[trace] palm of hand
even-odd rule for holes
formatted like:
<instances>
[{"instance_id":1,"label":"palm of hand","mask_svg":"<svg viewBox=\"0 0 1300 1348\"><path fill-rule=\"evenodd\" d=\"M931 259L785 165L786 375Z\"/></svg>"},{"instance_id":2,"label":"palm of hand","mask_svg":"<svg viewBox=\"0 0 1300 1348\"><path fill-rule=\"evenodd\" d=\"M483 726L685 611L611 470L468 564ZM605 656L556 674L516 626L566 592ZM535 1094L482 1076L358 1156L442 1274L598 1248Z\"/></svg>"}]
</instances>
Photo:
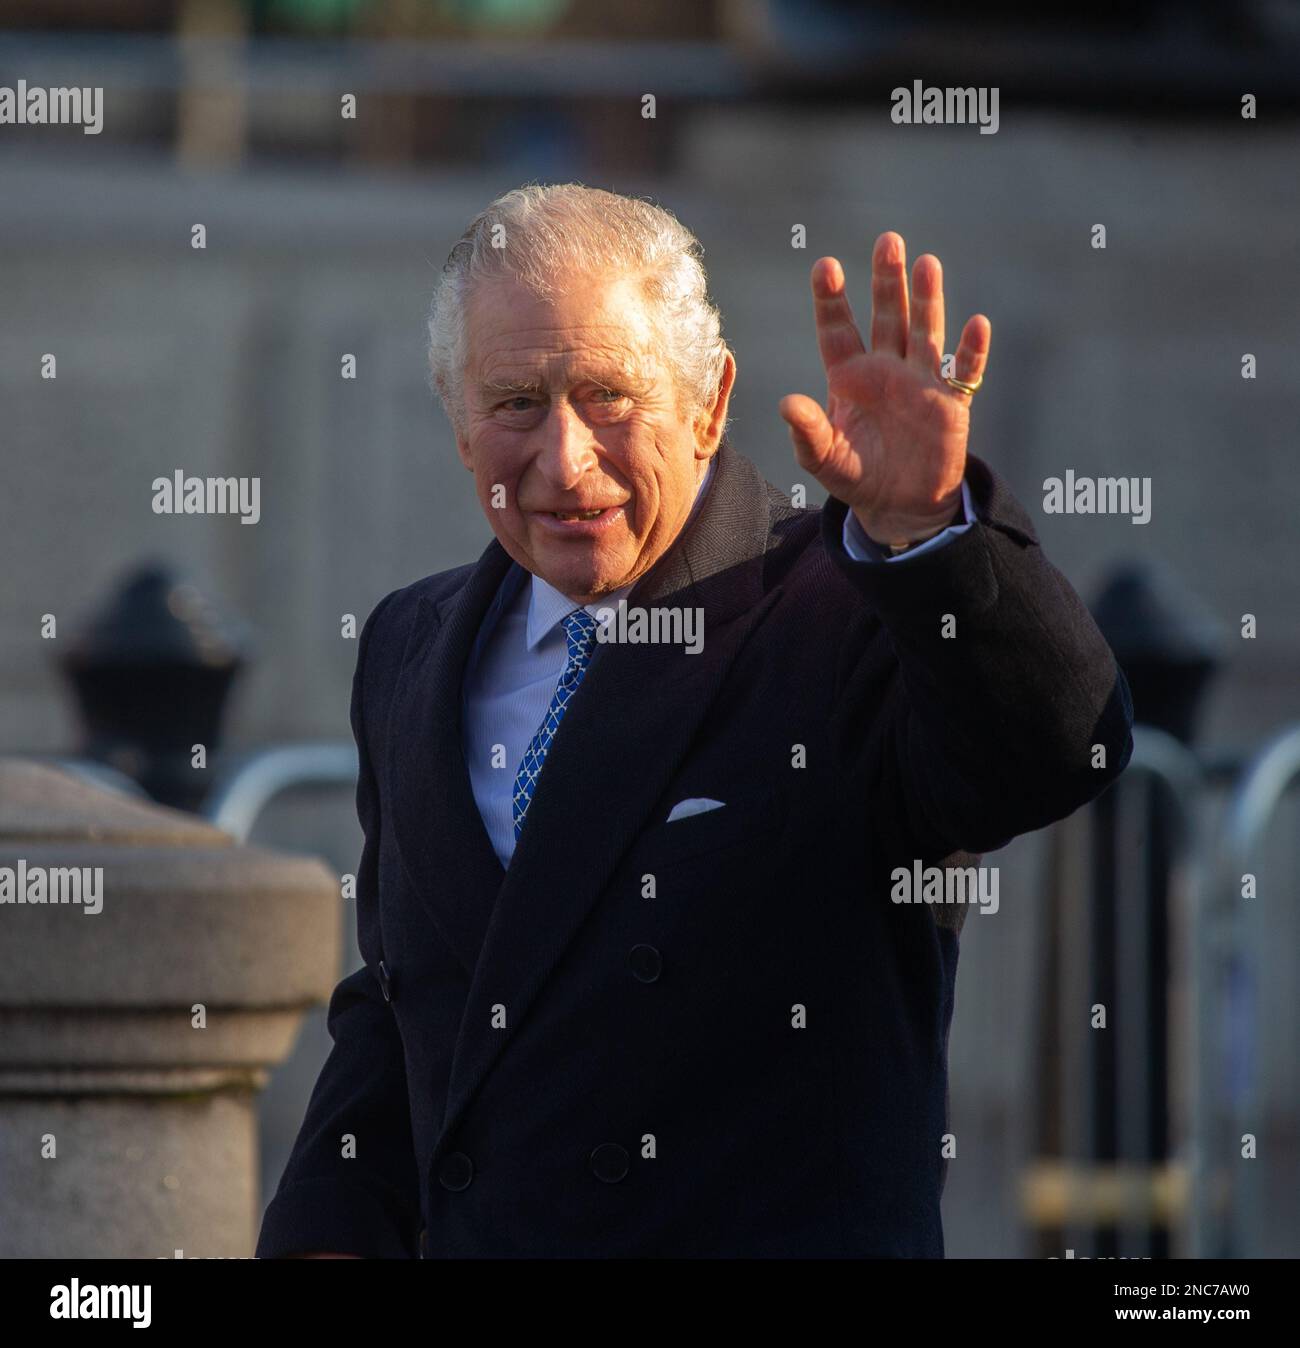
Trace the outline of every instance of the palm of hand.
<instances>
[{"instance_id":1,"label":"palm of hand","mask_svg":"<svg viewBox=\"0 0 1300 1348\"><path fill-rule=\"evenodd\" d=\"M818 479L831 494L853 506L887 501L893 514L924 516L961 489L970 423L969 399L954 395L910 364L893 356L864 352L838 365L828 378L827 415L832 431L830 449Z\"/></svg>"},{"instance_id":2,"label":"palm of hand","mask_svg":"<svg viewBox=\"0 0 1300 1348\"><path fill-rule=\"evenodd\" d=\"M827 377L826 408L804 395L788 395L779 408L790 426L797 459L833 496L850 506L870 537L889 544L907 544L935 534L952 519L960 502L970 424L970 395L940 377L944 332L942 273L938 259L928 254L916 260L909 303L903 239L889 232L878 238L873 254L871 349L867 350L849 307L842 269L834 258L819 259L812 278L818 345ZM956 380L978 385L987 361L991 327L986 317L976 314L966 323L953 365Z\"/></svg>"}]
</instances>

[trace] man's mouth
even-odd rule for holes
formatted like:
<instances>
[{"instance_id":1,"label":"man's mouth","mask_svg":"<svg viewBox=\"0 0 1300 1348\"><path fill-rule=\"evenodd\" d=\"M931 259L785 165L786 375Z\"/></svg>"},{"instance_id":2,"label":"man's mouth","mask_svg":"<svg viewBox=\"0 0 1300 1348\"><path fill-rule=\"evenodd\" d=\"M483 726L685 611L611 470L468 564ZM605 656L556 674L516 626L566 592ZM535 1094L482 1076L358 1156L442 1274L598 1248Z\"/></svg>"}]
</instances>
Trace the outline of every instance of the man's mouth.
<instances>
[{"instance_id":1,"label":"man's mouth","mask_svg":"<svg viewBox=\"0 0 1300 1348\"><path fill-rule=\"evenodd\" d=\"M591 540L616 527L621 519L625 518L630 507L627 501L602 507L551 510L541 509L530 512L540 527L549 532L552 537Z\"/></svg>"}]
</instances>

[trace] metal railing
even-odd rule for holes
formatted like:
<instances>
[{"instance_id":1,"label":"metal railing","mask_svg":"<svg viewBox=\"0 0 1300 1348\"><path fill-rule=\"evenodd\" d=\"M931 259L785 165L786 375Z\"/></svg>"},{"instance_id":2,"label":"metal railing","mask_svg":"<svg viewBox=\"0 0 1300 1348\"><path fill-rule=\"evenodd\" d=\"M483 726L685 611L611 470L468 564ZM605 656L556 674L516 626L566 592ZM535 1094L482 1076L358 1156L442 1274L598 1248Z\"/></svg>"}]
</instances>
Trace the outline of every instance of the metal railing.
<instances>
[{"instance_id":1,"label":"metal railing","mask_svg":"<svg viewBox=\"0 0 1300 1348\"><path fill-rule=\"evenodd\" d=\"M1279 1025L1259 1013L1262 969L1269 943L1294 926L1294 919L1282 909L1294 907L1299 886L1261 870L1270 831L1290 789L1300 782L1300 725L1273 736L1245 767L1232 793L1224 822L1215 904L1208 917L1214 980L1205 999L1223 1008L1211 1050L1220 1067L1211 1133L1218 1165L1207 1177L1207 1188L1226 1197L1213 1211L1218 1220L1207 1223L1208 1253L1234 1255L1266 1253L1251 1246L1262 1226L1267 1195L1260 1167L1240 1164L1242 1135L1257 1132L1263 1114L1261 1092L1265 1034L1277 1034L1293 1056L1300 1039L1300 996L1295 995L1295 982L1300 982L1300 958L1291 950L1292 995L1284 999L1291 1023ZM1253 874L1258 882L1255 898L1243 897L1243 876ZM1291 1177L1292 1205L1300 1191L1299 1172ZM1235 1026L1241 1036L1236 1044L1229 1038Z\"/></svg>"},{"instance_id":2,"label":"metal railing","mask_svg":"<svg viewBox=\"0 0 1300 1348\"><path fill-rule=\"evenodd\" d=\"M203 804L201 814L212 823L242 841L248 840L259 815L274 798L301 787L342 787L355 785L358 771L358 759L355 746L348 742L319 742L274 747L257 752L231 768L218 779Z\"/></svg>"},{"instance_id":3,"label":"metal railing","mask_svg":"<svg viewBox=\"0 0 1300 1348\"><path fill-rule=\"evenodd\" d=\"M1149 997L1153 969L1169 965L1169 985L1195 983L1205 898L1201 808L1206 782L1201 766L1188 748L1163 731L1139 725L1129 766L1107 793L1051 830L1044 941L1038 957L1042 980L1040 1062L1036 1064L1038 1153L1022 1179L1022 1214L1037 1239L1036 1252L1148 1254L1172 1241L1190 1246L1189 1220L1202 1124L1198 1110L1201 1046L1199 1025L1183 1026L1181 1035L1167 1036ZM1167 1111L1183 1119L1181 1138L1162 1144ZM1106 1029L1094 1026L1091 1007L1104 1007ZM1160 932L1173 935L1165 951L1152 948ZM1170 1097L1177 1095L1183 1107L1166 1111Z\"/></svg>"},{"instance_id":4,"label":"metal railing","mask_svg":"<svg viewBox=\"0 0 1300 1348\"><path fill-rule=\"evenodd\" d=\"M1243 876L1257 872L1286 793L1300 780L1300 726L1281 731L1233 775L1220 828L1211 834L1206 806L1212 780L1197 757L1177 740L1148 727L1136 727L1133 760L1111 791L1052 830L1050 900L1057 906L1042 965L1059 973L1045 989L1043 1059L1034 1078L1045 1083L1039 1099L1039 1137L1051 1140L1023 1177L1022 1212L1044 1248L1057 1240L1081 1252L1226 1257L1255 1253L1271 1193L1263 1177L1277 1172L1239 1163L1242 1135L1257 1132L1263 1119L1261 1047L1272 1033L1281 1044L1300 1042L1300 1007L1289 997L1290 1022L1266 1025L1258 1007L1269 933L1288 930L1280 905L1293 903L1297 885L1260 875L1257 898L1242 898ZM1107 1032L1096 1031L1083 1013L1098 1003L1107 1007Z\"/></svg>"}]
</instances>

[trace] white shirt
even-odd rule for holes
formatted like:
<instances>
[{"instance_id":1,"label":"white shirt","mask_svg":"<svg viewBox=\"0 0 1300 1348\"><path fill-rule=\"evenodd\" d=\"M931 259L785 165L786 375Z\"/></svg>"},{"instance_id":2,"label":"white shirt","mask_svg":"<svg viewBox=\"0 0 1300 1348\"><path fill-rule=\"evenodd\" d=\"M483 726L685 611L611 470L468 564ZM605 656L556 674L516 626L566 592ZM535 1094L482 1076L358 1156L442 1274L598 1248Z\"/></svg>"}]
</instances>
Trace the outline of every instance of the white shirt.
<instances>
[{"instance_id":1,"label":"white shirt","mask_svg":"<svg viewBox=\"0 0 1300 1348\"><path fill-rule=\"evenodd\" d=\"M549 706L568 657L562 620L578 607L570 598L516 564L509 569L487 614L466 667L462 698L462 740L475 800L501 865L507 868L514 850L513 789L518 767ZM902 564L966 531L976 519L965 481L962 486L966 523L953 526L898 558L885 556L866 536L852 511L846 513L843 537L846 552L858 562ZM615 608L633 589L629 584L583 607L599 622L599 610ZM683 529L698 510L705 489L716 469L716 458L711 460Z\"/></svg>"}]
</instances>

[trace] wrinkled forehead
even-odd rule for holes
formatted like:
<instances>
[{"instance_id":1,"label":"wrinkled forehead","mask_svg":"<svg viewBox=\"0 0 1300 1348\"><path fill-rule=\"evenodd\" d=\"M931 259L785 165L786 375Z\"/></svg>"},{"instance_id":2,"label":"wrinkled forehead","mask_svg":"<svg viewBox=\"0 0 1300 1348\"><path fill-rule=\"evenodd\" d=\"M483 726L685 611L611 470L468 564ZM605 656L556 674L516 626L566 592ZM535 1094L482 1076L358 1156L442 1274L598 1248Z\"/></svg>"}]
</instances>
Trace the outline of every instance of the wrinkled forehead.
<instances>
[{"instance_id":1,"label":"wrinkled forehead","mask_svg":"<svg viewBox=\"0 0 1300 1348\"><path fill-rule=\"evenodd\" d=\"M551 381L582 377L653 381L663 376L662 335L636 278L608 273L557 278L553 292L541 297L512 277L494 277L475 285L466 308L467 368L477 378L533 378Z\"/></svg>"}]
</instances>

